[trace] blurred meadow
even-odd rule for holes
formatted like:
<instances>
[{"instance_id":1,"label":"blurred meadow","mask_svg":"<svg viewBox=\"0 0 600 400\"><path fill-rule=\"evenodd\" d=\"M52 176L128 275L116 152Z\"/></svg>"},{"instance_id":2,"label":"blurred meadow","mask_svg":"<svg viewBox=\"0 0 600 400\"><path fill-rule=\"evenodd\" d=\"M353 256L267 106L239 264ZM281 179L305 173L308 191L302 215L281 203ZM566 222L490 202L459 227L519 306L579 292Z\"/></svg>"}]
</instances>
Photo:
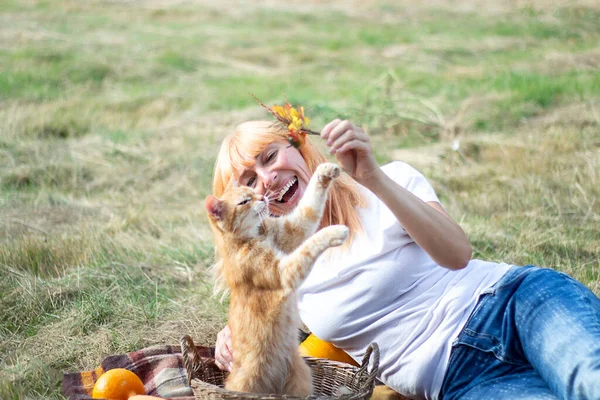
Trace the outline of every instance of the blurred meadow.
<instances>
[{"instance_id":1,"label":"blurred meadow","mask_svg":"<svg viewBox=\"0 0 600 400\"><path fill-rule=\"evenodd\" d=\"M200 344L211 345L226 320L226 304L211 296L212 237L206 221L204 198L210 191L212 168L221 139L241 121L270 117L251 99L250 92L269 105L282 103L284 92L292 104L303 104L315 130L334 117L348 118L369 132L380 163L401 159L420 169L431 180L448 212L463 226L474 248L474 257L519 264L535 264L566 271L600 294L600 7L598 0L544 1L510 0L381 1L322 0L277 2L130 0L1 0L0 5L0 399L60 399L62 372L96 368L104 357L157 344L174 344L187 332Z\"/></svg>"}]
</instances>

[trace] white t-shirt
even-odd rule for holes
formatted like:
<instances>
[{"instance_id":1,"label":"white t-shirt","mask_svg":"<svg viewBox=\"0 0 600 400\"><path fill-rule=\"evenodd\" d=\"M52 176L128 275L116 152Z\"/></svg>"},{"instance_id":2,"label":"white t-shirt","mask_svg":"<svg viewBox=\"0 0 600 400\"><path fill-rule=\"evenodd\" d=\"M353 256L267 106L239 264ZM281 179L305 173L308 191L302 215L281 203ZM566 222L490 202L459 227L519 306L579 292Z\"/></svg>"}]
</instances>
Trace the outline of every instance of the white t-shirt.
<instances>
[{"instance_id":1,"label":"white t-shirt","mask_svg":"<svg viewBox=\"0 0 600 400\"><path fill-rule=\"evenodd\" d=\"M359 362L369 344L376 341L380 349L379 379L392 388L406 396L417 399L438 399L450 352L452 342L459 333L475 306L479 294L498 280L512 265L473 260L462 270L454 271L438 266L409 236L389 209L371 192L362 188L369 205L359 211L365 233L357 235L349 249L331 249L319 259L298 292L300 313L303 321L316 336L343 349ZM422 174L404 162L394 162L382 167L383 171L395 181L425 202L439 202L434 190Z\"/></svg>"}]
</instances>

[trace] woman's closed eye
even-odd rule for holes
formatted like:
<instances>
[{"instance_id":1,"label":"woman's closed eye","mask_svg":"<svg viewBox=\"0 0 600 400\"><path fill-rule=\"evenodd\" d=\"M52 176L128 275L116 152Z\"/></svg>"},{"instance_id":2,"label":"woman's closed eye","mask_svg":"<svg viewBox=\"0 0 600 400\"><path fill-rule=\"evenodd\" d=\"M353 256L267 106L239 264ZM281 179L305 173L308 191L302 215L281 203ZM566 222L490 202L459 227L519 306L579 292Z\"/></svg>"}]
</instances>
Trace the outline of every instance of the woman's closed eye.
<instances>
[{"instance_id":1,"label":"woman's closed eye","mask_svg":"<svg viewBox=\"0 0 600 400\"><path fill-rule=\"evenodd\" d=\"M268 153L267 154L265 162L265 164L267 164L273 161L277 155L277 149L273 150Z\"/></svg>"},{"instance_id":2,"label":"woman's closed eye","mask_svg":"<svg viewBox=\"0 0 600 400\"><path fill-rule=\"evenodd\" d=\"M265 153L261 156L263 161L262 162L263 165L268 165L272 163L276 158L278 153L278 149L273 149ZM247 178L245 185L254 188L256 183L257 179L256 175Z\"/></svg>"}]
</instances>

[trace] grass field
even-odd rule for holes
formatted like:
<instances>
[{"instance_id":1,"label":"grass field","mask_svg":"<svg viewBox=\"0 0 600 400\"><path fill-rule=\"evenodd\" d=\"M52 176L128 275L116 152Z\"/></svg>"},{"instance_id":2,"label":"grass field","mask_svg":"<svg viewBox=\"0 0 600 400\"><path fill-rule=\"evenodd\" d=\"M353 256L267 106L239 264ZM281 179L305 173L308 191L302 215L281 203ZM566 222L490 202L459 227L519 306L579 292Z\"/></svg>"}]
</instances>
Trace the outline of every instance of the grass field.
<instances>
[{"instance_id":1,"label":"grass field","mask_svg":"<svg viewBox=\"0 0 600 400\"><path fill-rule=\"evenodd\" d=\"M349 1L267 2L252 6L232 1L135 1L3 0L0 4L0 399L59 399L62 372L95 368L105 356L163 343L176 343L182 334L190 334L201 344L211 344L226 320L226 305L211 297L212 240L202 203L210 190L212 166L221 138L241 121L268 117L249 95L249 91L268 104L282 103L284 91L293 104L304 104L315 130L334 117L349 118L369 131L380 162L403 159L427 174L448 211L467 232L477 258L551 267L572 274L600 295L600 7L597 1L539 1L459 0L440 2Z\"/></svg>"}]
</instances>

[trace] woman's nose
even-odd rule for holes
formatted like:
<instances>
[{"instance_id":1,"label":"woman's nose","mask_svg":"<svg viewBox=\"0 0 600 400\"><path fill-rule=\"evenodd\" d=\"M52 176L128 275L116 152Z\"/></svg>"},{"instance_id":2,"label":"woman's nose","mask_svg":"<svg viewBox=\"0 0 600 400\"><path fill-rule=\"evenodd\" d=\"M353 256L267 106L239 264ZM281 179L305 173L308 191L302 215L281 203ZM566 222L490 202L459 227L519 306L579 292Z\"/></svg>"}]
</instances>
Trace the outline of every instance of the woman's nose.
<instances>
[{"instance_id":1,"label":"woman's nose","mask_svg":"<svg viewBox=\"0 0 600 400\"><path fill-rule=\"evenodd\" d=\"M257 174L260 185L256 186L257 191L262 194L266 193L266 191L274 186L276 182L278 175L276 171L272 171L265 169L261 168L257 170Z\"/></svg>"}]
</instances>

